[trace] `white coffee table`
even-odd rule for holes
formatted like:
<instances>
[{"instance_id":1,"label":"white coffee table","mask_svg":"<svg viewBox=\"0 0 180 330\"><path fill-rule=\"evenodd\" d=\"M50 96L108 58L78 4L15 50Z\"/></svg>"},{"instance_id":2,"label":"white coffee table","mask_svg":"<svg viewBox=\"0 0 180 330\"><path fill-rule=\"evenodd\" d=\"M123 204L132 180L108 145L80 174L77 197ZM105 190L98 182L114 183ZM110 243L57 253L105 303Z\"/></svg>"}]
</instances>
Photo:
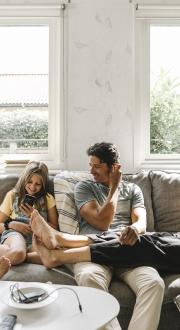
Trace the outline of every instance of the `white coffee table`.
<instances>
[{"instance_id":1,"label":"white coffee table","mask_svg":"<svg viewBox=\"0 0 180 330\"><path fill-rule=\"evenodd\" d=\"M22 329L33 330L54 330L95 330L100 328L118 315L120 307L118 301L110 294L100 290L92 288L84 287L61 285L51 285L54 287L52 288L63 287L73 288L78 295L83 309L82 313L79 311L77 299L73 293L69 290L64 289L59 291L58 298L50 304L41 308L26 310L7 306L0 300L0 318L3 314L8 313L17 315L17 323L22 324ZM5 288L16 282L4 281L0 281L0 291ZM33 283L29 282L23 284L27 284L27 286L33 286ZM23 283L19 281L19 286ZM21 327L17 327L18 330Z\"/></svg>"}]
</instances>

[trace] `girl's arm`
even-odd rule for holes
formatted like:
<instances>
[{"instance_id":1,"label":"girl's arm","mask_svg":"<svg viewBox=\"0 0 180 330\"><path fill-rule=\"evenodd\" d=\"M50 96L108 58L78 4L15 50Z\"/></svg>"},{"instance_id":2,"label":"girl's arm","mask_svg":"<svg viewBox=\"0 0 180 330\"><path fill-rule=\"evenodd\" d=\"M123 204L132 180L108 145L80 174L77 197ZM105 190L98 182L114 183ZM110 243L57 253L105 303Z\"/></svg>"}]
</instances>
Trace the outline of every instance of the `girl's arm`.
<instances>
[{"instance_id":1,"label":"girl's arm","mask_svg":"<svg viewBox=\"0 0 180 330\"><path fill-rule=\"evenodd\" d=\"M9 217L7 215L0 211L0 234L5 230L4 225L4 221Z\"/></svg>"},{"instance_id":2,"label":"girl's arm","mask_svg":"<svg viewBox=\"0 0 180 330\"><path fill-rule=\"evenodd\" d=\"M59 225L58 227L58 215L57 211L56 206L51 207L50 209L48 209L47 213L47 217L48 223L52 228L57 229L58 229Z\"/></svg>"},{"instance_id":3,"label":"girl's arm","mask_svg":"<svg viewBox=\"0 0 180 330\"><path fill-rule=\"evenodd\" d=\"M14 196L14 192L11 190L8 192L7 192L5 196L1 205L0 206L0 233L2 233L5 229L4 224L5 220L11 216L12 210L12 205Z\"/></svg>"},{"instance_id":4,"label":"girl's arm","mask_svg":"<svg viewBox=\"0 0 180 330\"><path fill-rule=\"evenodd\" d=\"M32 233L32 231L28 224L21 223L17 221L13 220L9 223L9 229L12 229L16 231L26 235L30 233ZM2 234L5 229L4 225L4 221L9 217L6 214L1 211L0 212L0 234Z\"/></svg>"}]
</instances>

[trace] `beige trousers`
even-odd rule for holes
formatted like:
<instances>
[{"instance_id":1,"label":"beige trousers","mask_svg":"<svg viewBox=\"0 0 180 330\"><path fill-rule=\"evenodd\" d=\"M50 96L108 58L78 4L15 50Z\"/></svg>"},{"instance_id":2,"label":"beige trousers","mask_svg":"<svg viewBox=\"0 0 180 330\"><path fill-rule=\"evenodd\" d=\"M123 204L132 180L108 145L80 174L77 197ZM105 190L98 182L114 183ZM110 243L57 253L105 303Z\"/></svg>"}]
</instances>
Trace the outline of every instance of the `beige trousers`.
<instances>
[{"instance_id":1,"label":"beige trousers","mask_svg":"<svg viewBox=\"0 0 180 330\"><path fill-rule=\"evenodd\" d=\"M115 271L115 275L122 279L133 291L136 295L136 302L134 308L133 314L128 327L128 330L157 330L158 325L160 316L161 308L164 292L164 282L156 270L151 267L143 266L145 267L138 267L127 271L123 273L121 273L120 269ZM76 281L77 281L78 285L92 287L101 289L108 292L109 285L112 277L113 271L111 267L104 266L97 264L89 262L83 262L72 265ZM103 327L103 330L111 330L109 329L117 330L121 329L117 318L116 318Z\"/></svg>"}]
</instances>

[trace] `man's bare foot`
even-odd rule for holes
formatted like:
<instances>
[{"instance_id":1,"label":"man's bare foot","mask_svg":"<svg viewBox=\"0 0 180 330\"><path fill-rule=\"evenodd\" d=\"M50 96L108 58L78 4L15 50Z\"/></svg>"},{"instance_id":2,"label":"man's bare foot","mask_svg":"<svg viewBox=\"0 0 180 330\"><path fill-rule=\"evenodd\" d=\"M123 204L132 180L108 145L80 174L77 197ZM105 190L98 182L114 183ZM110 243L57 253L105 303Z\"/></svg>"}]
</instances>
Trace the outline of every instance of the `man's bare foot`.
<instances>
[{"instance_id":1,"label":"man's bare foot","mask_svg":"<svg viewBox=\"0 0 180 330\"><path fill-rule=\"evenodd\" d=\"M0 259L0 278L7 273L11 266L11 263L9 259L3 256L1 256Z\"/></svg>"},{"instance_id":2,"label":"man's bare foot","mask_svg":"<svg viewBox=\"0 0 180 330\"><path fill-rule=\"evenodd\" d=\"M34 234L33 239L33 249L36 251L40 258L42 262L47 268L51 268L62 265L62 264L59 259L61 251L59 250L50 250L44 245L42 241L40 241ZM57 260L56 255L58 252L58 263Z\"/></svg>"},{"instance_id":3,"label":"man's bare foot","mask_svg":"<svg viewBox=\"0 0 180 330\"><path fill-rule=\"evenodd\" d=\"M51 250L60 248L64 248L79 247L88 245L92 243L93 242L88 236L82 235L72 235L67 233L63 233L56 230L50 226L48 224L39 213L37 210L34 210L31 215L31 227L33 232L38 238L47 248Z\"/></svg>"},{"instance_id":4,"label":"man's bare foot","mask_svg":"<svg viewBox=\"0 0 180 330\"><path fill-rule=\"evenodd\" d=\"M31 218L31 226L33 233L37 236L39 240L43 242L45 246L49 249L54 249L60 247L58 242L56 238L56 230L55 230L51 227L48 224L39 213L36 209L32 211Z\"/></svg>"}]
</instances>

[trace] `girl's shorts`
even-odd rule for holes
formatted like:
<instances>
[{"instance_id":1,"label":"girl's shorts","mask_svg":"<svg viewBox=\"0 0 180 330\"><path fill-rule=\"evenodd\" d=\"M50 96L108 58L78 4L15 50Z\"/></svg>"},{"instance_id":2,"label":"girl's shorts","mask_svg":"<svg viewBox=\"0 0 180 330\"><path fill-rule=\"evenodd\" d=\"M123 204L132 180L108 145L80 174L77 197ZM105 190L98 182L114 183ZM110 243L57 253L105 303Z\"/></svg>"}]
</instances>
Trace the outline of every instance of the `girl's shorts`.
<instances>
[{"instance_id":1,"label":"girl's shorts","mask_svg":"<svg viewBox=\"0 0 180 330\"><path fill-rule=\"evenodd\" d=\"M18 232L13 230L14 229L7 229L9 230L4 230L2 234L0 236L0 244L3 244L8 237L18 235L19 237L23 237L25 239L27 246L31 245L32 243L32 235L25 236Z\"/></svg>"}]
</instances>

